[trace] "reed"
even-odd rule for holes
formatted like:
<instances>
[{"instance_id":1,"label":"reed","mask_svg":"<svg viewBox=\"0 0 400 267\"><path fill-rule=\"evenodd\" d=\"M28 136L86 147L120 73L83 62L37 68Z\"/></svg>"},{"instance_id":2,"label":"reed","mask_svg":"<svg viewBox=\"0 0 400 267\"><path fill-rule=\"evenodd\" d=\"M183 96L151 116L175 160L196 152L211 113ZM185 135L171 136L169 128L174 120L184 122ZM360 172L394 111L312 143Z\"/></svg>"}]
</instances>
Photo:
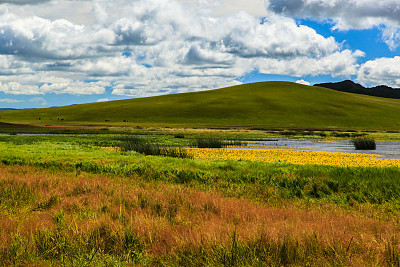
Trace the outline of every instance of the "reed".
<instances>
[{"instance_id":1,"label":"reed","mask_svg":"<svg viewBox=\"0 0 400 267\"><path fill-rule=\"evenodd\" d=\"M147 155L164 156L178 158L191 158L192 156L188 154L185 149L177 148L173 148L163 147L159 145L155 144L151 142L147 139L142 137L130 136L131 137L117 138L120 142L116 145L124 152L131 151L135 151L141 154Z\"/></svg>"}]
</instances>

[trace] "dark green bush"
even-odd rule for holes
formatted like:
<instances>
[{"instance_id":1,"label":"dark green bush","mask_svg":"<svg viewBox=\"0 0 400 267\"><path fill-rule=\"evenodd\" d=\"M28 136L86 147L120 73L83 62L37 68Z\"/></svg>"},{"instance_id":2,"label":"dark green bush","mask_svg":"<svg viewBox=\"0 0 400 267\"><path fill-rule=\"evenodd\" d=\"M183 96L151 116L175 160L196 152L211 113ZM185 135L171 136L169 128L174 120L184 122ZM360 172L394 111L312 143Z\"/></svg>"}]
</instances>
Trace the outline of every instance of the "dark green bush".
<instances>
[{"instance_id":1,"label":"dark green bush","mask_svg":"<svg viewBox=\"0 0 400 267\"><path fill-rule=\"evenodd\" d=\"M356 150L374 150L376 149L376 145L375 140L369 139L354 139L356 140L352 140L352 142Z\"/></svg>"}]
</instances>

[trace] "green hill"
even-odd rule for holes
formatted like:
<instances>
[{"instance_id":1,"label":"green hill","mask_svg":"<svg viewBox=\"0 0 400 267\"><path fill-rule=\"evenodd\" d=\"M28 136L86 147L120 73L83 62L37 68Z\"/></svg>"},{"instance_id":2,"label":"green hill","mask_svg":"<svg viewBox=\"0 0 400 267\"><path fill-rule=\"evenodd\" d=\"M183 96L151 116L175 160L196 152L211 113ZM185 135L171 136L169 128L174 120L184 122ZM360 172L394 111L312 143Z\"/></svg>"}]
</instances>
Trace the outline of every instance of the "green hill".
<instances>
[{"instance_id":1,"label":"green hill","mask_svg":"<svg viewBox=\"0 0 400 267\"><path fill-rule=\"evenodd\" d=\"M400 130L400 100L375 97L341 92L326 88L309 86L286 82L264 82L236 86L207 91L124 100L41 109L9 111L0 111L0 120L4 122L43 124L101 124L105 125L109 124L120 125L125 121L130 125L144 125L198 127L263 127L324 129L328 128L345 129L363 129Z\"/></svg>"}]
</instances>

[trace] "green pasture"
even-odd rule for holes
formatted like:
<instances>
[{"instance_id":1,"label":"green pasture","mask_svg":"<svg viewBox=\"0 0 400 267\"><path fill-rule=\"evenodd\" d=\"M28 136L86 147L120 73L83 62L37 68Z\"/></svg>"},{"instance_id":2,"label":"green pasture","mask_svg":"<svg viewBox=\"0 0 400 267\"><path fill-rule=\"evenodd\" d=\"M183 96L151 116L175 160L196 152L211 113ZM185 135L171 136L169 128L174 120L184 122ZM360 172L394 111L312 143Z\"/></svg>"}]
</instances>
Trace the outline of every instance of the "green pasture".
<instances>
[{"instance_id":1,"label":"green pasture","mask_svg":"<svg viewBox=\"0 0 400 267\"><path fill-rule=\"evenodd\" d=\"M288 82L262 82L206 91L125 100L50 108L0 112L0 121L12 123L67 126L76 125L141 126L173 127L240 128L276 128L329 129L376 130L400 130L400 100L375 97L346 93L324 88L307 86Z\"/></svg>"}]
</instances>

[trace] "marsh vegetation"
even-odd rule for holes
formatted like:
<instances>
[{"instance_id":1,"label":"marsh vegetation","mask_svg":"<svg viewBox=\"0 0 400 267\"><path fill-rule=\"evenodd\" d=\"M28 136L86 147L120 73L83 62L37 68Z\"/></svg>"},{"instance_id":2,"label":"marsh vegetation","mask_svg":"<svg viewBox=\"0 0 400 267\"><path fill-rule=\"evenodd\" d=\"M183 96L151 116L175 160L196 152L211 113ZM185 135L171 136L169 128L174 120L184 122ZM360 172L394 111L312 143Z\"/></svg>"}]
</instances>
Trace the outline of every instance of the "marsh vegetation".
<instances>
[{"instance_id":1,"label":"marsh vegetation","mask_svg":"<svg viewBox=\"0 0 400 267\"><path fill-rule=\"evenodd\" d=\"M281 162L262 162L243 159L205 160L175 157L161 153L151 154L153 147L166 150L192 146L196 139L209 135L205 132L185 133L183 138L176 138L172 132L154 132L145 136L38 136L0 135L0 255L0 262L4 265L92 265L131 265L158 266L162 265L279 266L334 265L345 266L376 265L391 266L399 264L400 240L399 228L400 202L400 167L338 167L315 164L300 165ZM254 133L250 132L245 136L231 136L231 140L244 140ZM224 133L220 139L226 141L231 133Z\"/></svg>"}]
</instances>

